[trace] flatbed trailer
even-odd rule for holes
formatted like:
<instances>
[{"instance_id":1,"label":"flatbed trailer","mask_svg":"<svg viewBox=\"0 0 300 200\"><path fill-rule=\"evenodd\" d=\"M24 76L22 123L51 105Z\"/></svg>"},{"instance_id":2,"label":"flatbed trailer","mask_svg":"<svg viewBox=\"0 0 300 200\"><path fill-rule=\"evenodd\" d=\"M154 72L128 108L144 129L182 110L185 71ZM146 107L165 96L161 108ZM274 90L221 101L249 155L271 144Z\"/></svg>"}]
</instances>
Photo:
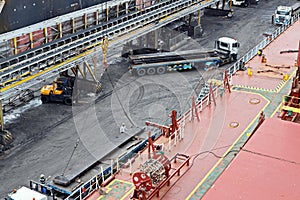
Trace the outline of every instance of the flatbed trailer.
<instances>
[{"instance_id":1,"label":"flatbed trailer","mask_svg":"<svg viewBox=\"0 0 300 200\"><path fill-rule=\"evenodd\" d=\"M130 65L129 69L133 75L142 76L146 75L163 74L167 72L174 71L178 71L191 69L195 69L207 67L218 67L227 63L230 63L237 58L232 57L229 52L225 51L217 50L208 51L204 52L199 50L187 50L189 51L171 52L166 52L149 54L135 55L129 56Z\"/></svg>"},{"instance_id":2,"label":"flatbed trailer","mask_svg":"<svg viewBox=\"0 0 300 200\"><path fill-rule=\"evenodd\" d=\"M162 52L146 54L133 55L129 55L128 57L130 65L129 70L133 75L142 76L146 75L163 74L170 71L178 71L196 68L196 69L206 67L218 67L225 64L229 63L237 59L239 44L235 39L227 37L222 37L215 41L215 49L207 51L195 50L191 50L172 52Z\"/></svg>"}]
</instances>

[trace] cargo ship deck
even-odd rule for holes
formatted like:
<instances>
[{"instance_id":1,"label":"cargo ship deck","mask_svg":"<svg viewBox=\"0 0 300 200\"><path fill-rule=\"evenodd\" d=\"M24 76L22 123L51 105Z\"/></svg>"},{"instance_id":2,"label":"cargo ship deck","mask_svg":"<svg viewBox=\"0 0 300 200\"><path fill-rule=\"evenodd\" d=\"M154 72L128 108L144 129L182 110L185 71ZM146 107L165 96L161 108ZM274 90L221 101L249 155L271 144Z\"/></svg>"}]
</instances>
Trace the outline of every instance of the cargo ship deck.
<instances>
[{"instance_id":1,"label":"cargo ship deck","mask_svg":"<svg viewBox=\"0 0 300 200\"><path fill-rule=\"evenodd\" d=\"M262 197L262 193L269 194L266 198L272 198L299 196L299 192L292 188L298 183L299 169L294 151L298 140L296 134L299 125L289 122L284 122L277 118L279 114L283 95L288 95L291 89L292 78L295 74L297 57L297 53L279 53L285 50L298 49L300 26L299 20L262 50L262 56L257 55L246 64L247 70L237 72L231 79L231 92L225 86L223 90L217 89L213 95L199 102L196 107L179 119L178 123L181 128L181 135L167 138L161 135L153 144L163 146L163 155L171 160L170 178L164 186L159 185L155 188L149 188L146 193L147 199L203 199L217 199L221 197L231 199ZM141 170L141 166L149 159L149 151L143 150L133 159L124 165L102 189L101 192L96 191L87 199L131 199L137 185L133 183L132 175ZM290 169L286 176L276 172L286 169ZM269 183L264 187L260 187L265 181ZM251 165L246 165L249 160L253 161ZM276 170L271 166L280 165ZM262 156L249 151L270 156ZM274 160L276 156L283 160ZM143 185L142 180L136 181ZM282 183L278 184L277 177ZM216 186L212 187L216 180ZM252 164L258 163L256 167ZM277 127L276 131L271 131ZM287 131L290 135L285 135ZM241 151L242 146L245 151ZM197 112L192 115L193 111Z\"/></svg>"}]
</instances>

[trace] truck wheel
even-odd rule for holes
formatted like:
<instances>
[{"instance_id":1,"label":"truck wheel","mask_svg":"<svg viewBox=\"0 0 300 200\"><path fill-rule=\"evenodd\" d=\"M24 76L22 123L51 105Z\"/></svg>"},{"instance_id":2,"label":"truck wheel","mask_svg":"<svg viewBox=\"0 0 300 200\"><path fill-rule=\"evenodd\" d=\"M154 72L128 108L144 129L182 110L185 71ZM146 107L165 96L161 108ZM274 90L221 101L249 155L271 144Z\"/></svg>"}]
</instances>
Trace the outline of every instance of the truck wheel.
<instances>
[{"instance_id":1,"label":"truck wheel","mask_svg":"<svg viewBox=\"0 0 300 200\"><path fill-rule=\"evenodd\" d=\"M243 4L244 7L248 7L250 5L246 2L244 3Z\"/></svg>"},{"instance_id":2,"label":"truck wheel","mask_svg":"<svg viewBox=\"0 0 300 200\"><path fill-rule=\"evenodd\" d=\"M66 97L64 100L64 103L67 105L72 105L72 99L70 97Z\"/></svg>"},{"instance_id":3,"label":"truck wheel","mask_svg":"<svg viewBox=\"0 0 300 200\"><path fill-rule=\"evenodd\" d=\"M47 96L43 96L45 95L41 96L41 100L43 104L45 104L49 102L49 97Z\"/></svg>"},{"instance_id":4,"label":"truck wheel","mask_svg":"<svg viewBox=\"0 0 300 200\"><path fill-rule=\"evenodd\" d=\"M138 69L137 71L137 75L140 76L144 76L146 74L146 70L144 69Z\"/></svg>"},{"instance_id":5,"label":"truck wheel","mask_svg":"<svg viewBox=\"0 0 300 200\"><path fill-rule=\"evenodd\" d=\"M147 70L147 74L152 75L154 75L156 73L155 68L150 68L148 69Z\"/></svg>"},{"instance_id":6,"label":"truck wheel","mask_svg":"<svg viewBox=\"0 0 300 200\"><path fill-rule=\"evenodd\" d=\"M158 67L157 70L157 74L164 74L166 70L165 67Z\"/></svg>"}]
</instances>

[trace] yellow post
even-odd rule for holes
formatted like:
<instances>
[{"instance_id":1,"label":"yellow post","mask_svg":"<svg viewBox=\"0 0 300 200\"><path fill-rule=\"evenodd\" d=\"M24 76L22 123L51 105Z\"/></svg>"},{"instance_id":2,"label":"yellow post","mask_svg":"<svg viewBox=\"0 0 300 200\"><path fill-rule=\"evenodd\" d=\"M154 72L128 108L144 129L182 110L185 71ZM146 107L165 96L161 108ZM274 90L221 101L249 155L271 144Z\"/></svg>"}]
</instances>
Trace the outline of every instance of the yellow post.
<instances>
[{"instance_id":1,"label":"yellow post","mask_svg":"<svg viewBox=\"0 0 300 200\"><path fill-rule=\"evenodd\" d=\"M59 38L62 38L62 24L60 23L58 23L57 28L58 26Z\"/></svg>"},{"instance_id":2,"label":"yellow post","mask_svg":"<svg viewBox=\"0 0 300 200\"><path fill-rule=\"evenodd\" d=\"M285 74L283 78L284 81L287 81L289 79L289 75L287 74Z\"/></svg>"},{"instance_id":3,"label":"yellow post","mask_svg":"<svg viewBox=\"0 0 300 200\"><path fill-rule=\"evenodd\" d=\"M33 43L33 37L32 32L29 33L30 46L31 50L34 46Z\"/></svg>"},{"instance_id":4,"label":"yellow post","mask_svg":"<svg viewBox=\"0 0 300 200\"><path fill-rule=\"evenodd\" d=\"M15 56L18 52L17 45L17 38L15 38L17 37L13 38L14 52Z\"/></svg>"},{"instance_id":5,"label":"yellow post","mask_svg":"<svg viewBox=\"0 0 300 200\"><path fill-rule=\"evenodd\" d=\"M200 26L201 18L201 11L199 9L198 14L198 26Z\"/></svg>"},{"instance_id":6,"label":"yellow post","mask_svg":"<svg viewBox=\"0 0 300 200\"><path fill-rule=\"evenodd\" d=\"M48 43L48 31L46 26L44 29L44 30L45 43Z\"/></svg>"}]
</instances>

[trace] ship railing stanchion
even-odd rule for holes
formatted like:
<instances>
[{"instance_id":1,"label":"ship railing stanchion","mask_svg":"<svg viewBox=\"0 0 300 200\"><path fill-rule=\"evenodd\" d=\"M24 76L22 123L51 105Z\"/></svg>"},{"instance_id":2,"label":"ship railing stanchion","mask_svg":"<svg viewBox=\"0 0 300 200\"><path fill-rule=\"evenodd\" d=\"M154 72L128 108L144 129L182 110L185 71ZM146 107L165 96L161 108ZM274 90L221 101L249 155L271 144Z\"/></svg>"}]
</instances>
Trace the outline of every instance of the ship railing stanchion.
<instances>
[{"instance_id":1,"label":"ship railing stanchion","mask_svg":"<svg viewBox=\"0 0 300 200\"><path fill-rule=\"evenodd\" d=\"M117 169L116 170L118 173L119 169L119 158L118 157L116 162L117 164L116 163L117 167L116 165Z\"/></svg>"},{"instance_id":2,"label":"ship railing stanchion","mask_svg":"<svg viewBox=\"0 0 300 200\"><path fill-rule=\"evenodd\" d=\"M113 159L111 159L111 177L113 174Z\"/></svg>"},{"instance_id":3,"label":"ship railing stanchion","mask_svg":"<svg viewBox=\"0 0 300 200\"><path fill-rule=\"evenodd\" d=\"M103 166L101 166L101 172L102 182L104 182L104 175Z\"/></svg>"},{"instance_id":4,"label":"ship railing stanchion","mask_svg":"<svg viewBox=\"0 0 300 200\"><path fill-rule=\"evenodd\" d=\"M131 176L132 172L132 159L130 157L129 161L130 173Z\"/></svg>"},{"instance_id":5,"label":"ship railing stanchion","mask_svg":"<svg viewBox=\"0 0 300 200\"><path fill-rule=\"evenodd\" d=\"M203 100L201 98L200 103L200 111L204 110L203 109Z\"/></svg>"},{"instance_id":6,"label":"ship railing stanchion","mask_svg":"<svg viewBox=\"0 0 300 200\"><path fill-rule=\"evenodd\" d=\"M79 196L80 198L78 199L82 200L82 189L80 187L79 192Z\"/></svg>"},{"instance_id":7,"label":"ship railing stanchion","mask_svg":"<svg viewBox=\"0 0 300 200\"><path fill-rule=\"evenodd\" d=\"M95 176L96 182L95 180L96 186L95 188L97 189L101 187L99 187L98 176Z\"/></svg>"}]
</instances>

